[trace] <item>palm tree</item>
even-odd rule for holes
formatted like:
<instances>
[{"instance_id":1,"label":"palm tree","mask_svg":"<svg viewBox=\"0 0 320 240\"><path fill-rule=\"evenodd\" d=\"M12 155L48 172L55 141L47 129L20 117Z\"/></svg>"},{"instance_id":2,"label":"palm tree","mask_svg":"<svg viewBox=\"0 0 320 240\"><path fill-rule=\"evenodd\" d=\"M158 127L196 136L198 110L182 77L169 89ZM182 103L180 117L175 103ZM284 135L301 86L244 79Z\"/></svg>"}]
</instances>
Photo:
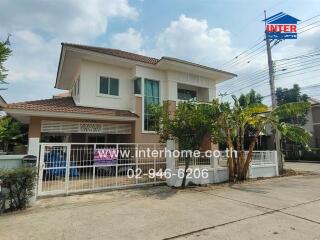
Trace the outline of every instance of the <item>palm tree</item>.
<instances>
[{"instance_id":1,"label":"palm tree","mask_svg":"<svg viewBox=\"0 0 320 240\"><path fill-rule=\"evenodd\" d=\"M272 111L269 111L267 106L261 103L253 104L240 104L237 98L233 95L234 102L234 106L232 107L228 104L215 101L212 102L213 107L219 109L215 112L219 113L214 117L213 126L213 132L217 141L224 142L229 149L234 149L234 145L236 146L237 156L229 154L228 159L230 181L236 180L241 181L246 180L248 171L252 158L253 151L259 134L264 131L267 125L271 125L275 129L279 130L281 134L292 141L300 143L307 147L311 137L309 133L298 125L282 122L278 120L286 116L293 116L301 114L311 106L308 102L290 103L279 106ZM244 148L245 132L250 130L251 137L247 153Z\"/></svg>"}]
</instances>

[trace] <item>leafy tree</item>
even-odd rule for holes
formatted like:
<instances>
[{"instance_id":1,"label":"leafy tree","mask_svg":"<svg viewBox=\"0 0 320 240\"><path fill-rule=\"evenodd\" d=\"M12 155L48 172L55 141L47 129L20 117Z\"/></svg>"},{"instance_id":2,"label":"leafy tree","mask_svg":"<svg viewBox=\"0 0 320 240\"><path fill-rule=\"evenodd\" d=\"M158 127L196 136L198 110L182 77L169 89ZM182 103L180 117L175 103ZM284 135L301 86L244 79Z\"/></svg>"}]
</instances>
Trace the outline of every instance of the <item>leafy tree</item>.
<instances>
[{"instance_id":1,"label":"leafy tree","mask_svg":"<svg viewBox=\"0 0 320 240\"><path fill-rule=\"evenodd\" d=\"M260 94L255 92L255 90L251 89L251 90L249 93L240 95L238 101L240 106L245 107L246 107L252 104L262 104L263 96ZM245 132L244 139L245 137L244 143L245 141L245 147L249 147L248 142L249 144L251 137L252 139L252 133L253 129L249 129L251 128L245 130Z\"/></svg>"},{"instance_id":2,"label":"leafy tree","mask_svg":"<svg viewBox=\"0 0 320 240\"><path fill-rule=\"evenodd\" d=\"M9 39L9 35L6 41L0 41L0 83L4 83L4 81L7 76L7 70L4 66L4 62L7 61L7 60L11 54L11 49L9 47L10 44Z\"/></svg>"},{"instance_id":3,"label":"leafy tree","mask_svg":"<svg viewBox=\"0 0 320 240\"><path fill-rule=\"evenodd\" d=\"M246 179L256 141L260 133L264 130L267 125L271 124L274 129L278 129L283 135L294 142L298 142L306 146L310 140L310 134L298 125L283 122L278 120L284 117L292 116L296 114L300 114L310 107L309 102L290 103L279 106L269 113L267 113L268 109L266 105L260 103L256 104L245 104L242 106L237 98L233 95L234 105L232 108L224 103L220 103L217 101L213 101L213 106L218 109L218 114L214 117L213 126L213 134L218 141L227 143L228 149L234 149L234 143L236 144L237 156L229 154L229 158L228 160L230 180L242 181ZM245 144L245 133L248 130L252 131L247 154L244 148Z\"/></svg>"},{"instance_id":4,"label":"leafy tree","mask_svg":"<svg viewBox=\"0 0 320 240\"><path fill-rule=\"evenodd\" d=\"M21 131L20 133L21 125L21 124L10 117L8 115L0 120L0 140L3 144L4 150L6 153L8 150L9 144L13 142L17 141L17 139L21 137Z\"/></svg>"},{"instance_id":5,"label":"leafy tree","mask_svg":"<svg viewBox=\"0 0 320 240\"><path fill-rule=\"evenodd\" d=\"M300 88L298 84L294 84L292 88L277 88L276 93L277 103L278 105L282 105L287 103L300 102L307 102L309 97L305 94L301 94ZM303 150L303 146L300 144L293 142L289 139L284 137L282 140L282 148L284 151L287 158L290 158L295 159L299 157L299 150ZM300 125L302 126L306 124L308 119L307 120L308 109L304 110L306 111L288 117L286 116L281 118L280 121L282 121L288 123Z\"/></svg>"},{"instance_id":6,"label":"leafy tree","mask_svg":"<svg viewBox=\"0 0 320 240\"><path fill-rule=\"evenodd\" d=\"M249 105L252 104L262 103L263 97L262 95L255 92L255 90L251 89L251 91L247 94L241 94L238 101L240 105L244 107Z\"/></svg>"},{"instance_id":7,"label":"leafy tree","mask_svg":"<svg viewBox=\"0 0 320 240\"><path fill-rule=\"evenodd\" d=\"M298 142L306 146L310 140L310 134L298 125L280 121L282 118L300 114L310 107L309 102L290 103L279 106L272 111L268 113L268 107L261 103L253 103L245 102L241 104L237 98L233 96L234 102L233 106L227 103L214 100L210 103L202 103L186 102L180 103L175 111L170 112L167 103L162 106L153 106L152 112L157 124L156 129L159 134L162 142L169 139L176 140L179 144L180 150L196 150L200 148L203 138L209 135L217 142L226 144L230 151L236 149L237 154L228 154L229 177L231 181L242 181L246 179L248 171L257 139L260 133L264 131L267 125L272 125L273 129L278 129L283 135L294 142ZM185 182L186 172L189 167L190 158L186 158L185 167L185 175L181 186L185 188ZM247 149L245 149L245 132L250 131L251 137ZM250 101L250 97L245 97L248 101Z\"/></svg>"},{"instance_id":8,"label":"leafy tree","mask_svg":"<svg viewBox=\"0 0 320 240\"><path fill-rule=\"evenodd\" d=\"M277 105L279 106L287 103L300 102L307 102L309 98L307 94L302 94L300 90L300 88L298 84L294 84L292 88L288 89L289 88L277 88L276 93ZM305 125L307 121L307 117L308 109L305 109L307 110L298 115L287 117L282 118L281 120L285 122L294 124Z\"/></svg>"},{"instance_id":9,"label":"leafy tree","mask_svg":"<svg viewBox=\"0 0 320 240\"><path fill-rule=\"evenodd\" d=\"M180 150L199 150L201 145L204 138L205 137L211 134L211 124L213 117L212 106L209 104L198 104L195 102L188 101L179 103L179 104L174 112L170 112L168 103L166 103L162 106L157 105L152 106L153 117L156 121L156 130L159 135L162 142L170 139L178 142ZM190 160L190 156L186 157L185 165L184 176L181 187L184 188L186 183L186 174L189 167Z\"/></svg>"}]
</instances>

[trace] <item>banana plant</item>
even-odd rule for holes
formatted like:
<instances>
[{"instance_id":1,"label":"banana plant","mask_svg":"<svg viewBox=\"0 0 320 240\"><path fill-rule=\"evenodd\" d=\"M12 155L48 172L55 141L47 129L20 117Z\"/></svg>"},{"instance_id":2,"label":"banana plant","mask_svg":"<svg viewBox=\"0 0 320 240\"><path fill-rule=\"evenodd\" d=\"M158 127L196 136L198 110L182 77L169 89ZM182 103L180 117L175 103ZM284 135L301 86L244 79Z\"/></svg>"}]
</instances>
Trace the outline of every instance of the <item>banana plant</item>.
<instances>
[{"instance_id":1,"label":"banana plant","mask_svg":"<svg viewBox=\"0 0 320 240\"><path fill-rule=\"evenodd\" d=\"M237 152L237 156L235 157L229 154L228 163L230 180L241 181L246 180L256 142L260 134L265 130L266 126L271 125L273 129L279 130L282 135L295 142L302 144L307 148L312 135L300 126L279 121L279 119L283 119L283 117L288 117L303 114L311 105L307 102L301 102L284 104L270 111L267 106L261 103L240 105L238 99L233 95L234 105L231 107L225 108L226 104L214 101L212 105L221 109L215 117L213 131L215 136L219 136L221 143L221 137L229 149L235 145ZM248 149L244 149L245 135L245 131L250 131L251 138Z\"/></svg>"}]
</instances>

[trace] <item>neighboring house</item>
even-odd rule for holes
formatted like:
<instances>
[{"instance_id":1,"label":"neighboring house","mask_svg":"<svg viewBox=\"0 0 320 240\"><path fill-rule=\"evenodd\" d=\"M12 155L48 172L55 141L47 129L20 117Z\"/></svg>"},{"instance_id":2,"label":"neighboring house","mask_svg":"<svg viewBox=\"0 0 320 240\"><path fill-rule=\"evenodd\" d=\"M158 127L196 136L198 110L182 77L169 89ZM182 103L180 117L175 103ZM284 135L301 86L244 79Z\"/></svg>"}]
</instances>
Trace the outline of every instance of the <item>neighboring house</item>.
<instances>
[{"instance_id":1,"label":"neighboring house","mask_svg":"<svg viewBox=\"0 0 320 240\"><path fill-rule=\"evenodd\" d=\"M320 148L320 103L319 101L314 99L310 99L311 106L311 110L308 113L307 120L308 118L308 120L305 126L303 127L307 130L312 134L312 140L310 146L312 148Z\"/></svg>"},{"instance_id":2,"label":"neighboring house","mask_svg":"<svg viewBox=\"0 0 320 240\"><path fill-rule=\"evenodd\" d=\"M1 95L0 96L0 106L5 106L7 103Z\"/></svg>"},{"instance_id":3,"label":"neighboring house","mask_svg":"<svg viewBox=\"0 0 320 240\"><path fill-rule=\"evenodd\" d=\"M310 147L311 151L307 151L303 148L298 145L291 142L287 142L283 143L283 150L286 156L286 159L295 160L299 159L300 160L319 160L320 156L320 102L314 99L309 99L311 106L310 110L308 111L307 120L306 124L302 127L306 130L310 132L312 136L310 143Z\"/></svg>"},{"instance_id":4,"label":"neighboring house","mask_svg":"<svg viewBox=\"0 0 320 240\"><path fill-rule=\"evenodd\" d=\"M1 95L0 96L0 108L5 107L7 103ZM0 111L0 119L6 116L6 113L4 111Z\"/></svg>"},{"instance_id":5,"label":"neighboring house","mask_svg":"<svg viewBox=\"0 0 320 240\"><path fill-rule=\"evenodd\" d=\"M67 97L71 97L71 92L69 91L63 91L63 92L53 95L53 98L60 98Z\"/></svg>"},{"instance_id":6,"label":"neighboring house","mask_svg":"<svg viewBox=\"0 0 320 240\"><path fill-rule=\"evenodd\" d=\"M62 43L60 58L55 85L57 89L68 90L63 94L50 99L7 104L3 108L7 113L20 121L29 125L29 154L38 155L39 151L39 142L107 143L123 142L156 143L159 139L153 128L154 125L150 118L150 114L146 106L151 103L161 103L168 100L171 108L175 108L177 101L194 98L200 101L210 101L216 97L216 84L237 76L231 73L174 58L166 57L158 59L114 49L96 47L73 44Z\"/></svg>"},{"instance_id":7,"label":"neighboring house","mask_svg":"<svg viewBox=\"0 0 320 240\"><path fill-rule=\"evenodd\" d=\"M320 101L313 99L309 99L311 106L310 110L307 115L307 121L303 128L312 134L312 136L309 147L314 151L310 152L306 151L301 145L294 143L290 141L282 141L282 150L285 155L286 159L290 160L303 159L301 160L319 159L320 155ZM272 130L270 124L266 128L266 133L260 136L256 148L258 150L270 150L274 149L274 140L272 134Z\"/></svg>"}]
</instances>

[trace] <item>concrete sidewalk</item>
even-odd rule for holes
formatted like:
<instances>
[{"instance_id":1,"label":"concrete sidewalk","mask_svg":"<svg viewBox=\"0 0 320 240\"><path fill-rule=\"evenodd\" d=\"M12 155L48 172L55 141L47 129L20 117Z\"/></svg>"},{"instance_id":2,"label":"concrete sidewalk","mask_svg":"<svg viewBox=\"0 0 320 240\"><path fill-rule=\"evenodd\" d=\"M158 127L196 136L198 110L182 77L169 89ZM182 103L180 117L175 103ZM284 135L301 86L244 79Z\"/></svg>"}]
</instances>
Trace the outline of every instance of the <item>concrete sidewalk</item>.
<instances>
[{"instance_id":1,"label":"concrete sidewalk","mask_svg":"<svg viewBox=\"0 0 320 240\"><path fill-rule=\"evenodd\" d=\"M160 187L145 189L126 190L103 193L51 198L41 200L32 208L20 213L7 215L0 217L0 239L125 239L260 239L320 239L320 173L315 172L301 176L277 178L229 186L228 184L215 186L188 189L183 191Z\"/></svg>"}]
</instances>

